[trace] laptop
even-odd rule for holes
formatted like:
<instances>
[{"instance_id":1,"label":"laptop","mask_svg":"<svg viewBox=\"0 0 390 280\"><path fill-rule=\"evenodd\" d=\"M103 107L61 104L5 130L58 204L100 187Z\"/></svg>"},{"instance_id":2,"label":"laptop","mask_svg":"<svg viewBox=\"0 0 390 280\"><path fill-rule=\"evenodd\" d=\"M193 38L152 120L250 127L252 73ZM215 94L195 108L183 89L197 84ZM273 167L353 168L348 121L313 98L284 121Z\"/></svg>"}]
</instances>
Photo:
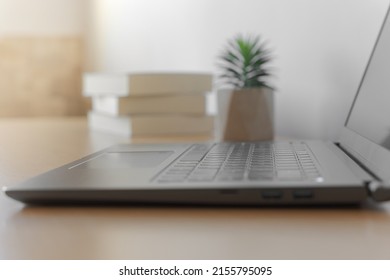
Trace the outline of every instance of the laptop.
<instances>
[{"instance_id":1,"label":"laptop","mask_svg":"<svg viewBox=\"0 0 390 280\"><path fill-rule=\"evenodd\" d=\"M29 204L86 203L162 204L207 205L321 205L356 204L371 199L378 201L390 200L390 21L388 12L344 126L338 143L315 141L236 142L180 144L128 144L116 145L33 178L17 185L3 188L6 194L12 198Z\"/></svg>"}]
</instances>

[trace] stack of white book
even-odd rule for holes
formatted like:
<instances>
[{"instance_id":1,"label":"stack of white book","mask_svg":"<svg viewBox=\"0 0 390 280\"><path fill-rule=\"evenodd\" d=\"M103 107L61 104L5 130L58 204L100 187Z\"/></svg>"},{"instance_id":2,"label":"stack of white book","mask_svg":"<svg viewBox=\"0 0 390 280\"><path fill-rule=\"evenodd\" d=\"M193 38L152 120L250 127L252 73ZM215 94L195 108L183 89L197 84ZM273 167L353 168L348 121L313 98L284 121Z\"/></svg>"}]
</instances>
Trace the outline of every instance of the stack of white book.
<instances>
[{"instance_id":1,"label":"stack of white book","mask_svg":"<svg viewBox=\"0 0 390 280\"><path fill-rule=\"evenodd\" d=\"M92 109L88 114L88 120L90 129L130 136L175 135L189 134L198 135L210 135L213 131L214 119L208 108L210 96L212 89L212 75L195 73L145 73L123 74L91 73L85 73L83 80L83 95L92 98Z\"/></svg>"}]
</instances>

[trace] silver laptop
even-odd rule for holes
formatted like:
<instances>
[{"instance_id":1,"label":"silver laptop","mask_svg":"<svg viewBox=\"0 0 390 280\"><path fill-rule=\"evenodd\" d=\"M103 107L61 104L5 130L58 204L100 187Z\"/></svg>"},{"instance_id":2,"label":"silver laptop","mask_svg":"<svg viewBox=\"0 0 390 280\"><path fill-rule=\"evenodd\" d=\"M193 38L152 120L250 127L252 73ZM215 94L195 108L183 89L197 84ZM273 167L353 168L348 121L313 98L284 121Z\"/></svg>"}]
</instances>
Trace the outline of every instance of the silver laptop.
<instances>
[{"instance_id":1,"label":"silver laptop","mask_svg":"<svg viewBox=\"0 0 390 280\"><path fill-rule=\"evenodd\" d=\"M390 200L390 20L387 14L380 33L338 143L309 141L224 143L117 145L41 175L15 186L4 187L6 194L15 199L28 203L101 203L156 204L247 205L356 204L371 198L377 201Z\"/></svg>"}]
</instances>

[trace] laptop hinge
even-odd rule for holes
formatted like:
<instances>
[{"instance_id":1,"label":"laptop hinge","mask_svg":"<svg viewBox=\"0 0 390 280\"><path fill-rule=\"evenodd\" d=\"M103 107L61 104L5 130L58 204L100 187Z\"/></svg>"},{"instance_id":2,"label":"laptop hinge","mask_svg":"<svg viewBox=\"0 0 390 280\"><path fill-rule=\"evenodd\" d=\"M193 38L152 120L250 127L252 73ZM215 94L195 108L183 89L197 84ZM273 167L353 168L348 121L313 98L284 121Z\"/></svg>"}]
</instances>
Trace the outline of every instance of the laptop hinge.
<instances>
[{"instance_id":1,"label":"laptop hinge","mask_svg":"<svg viewBox=\"0 0 390 280\"><path fill-rule=\"evenodd\" d=\"M370 195L374 200L379 202L388 201L390 200L390 184L378 181L373 181L367 184L367 185Z\"/></svg>"},{"instance_id":2,"label":"laptop hinge","mask_svg":"<svg viewBox=\"0 0 390 280\"><path fill-rule=\"evenodd\" d=\"M376 201L380 202L389 201L390 199L390 182L385 182L380 180L375 174L359 161L338 143L334 144L340 149L350 158L361 168L371 176L372 176L373 180L367 181L366 180L365 184L369 193L370 197Z\"/></svg>"}]
</instances>

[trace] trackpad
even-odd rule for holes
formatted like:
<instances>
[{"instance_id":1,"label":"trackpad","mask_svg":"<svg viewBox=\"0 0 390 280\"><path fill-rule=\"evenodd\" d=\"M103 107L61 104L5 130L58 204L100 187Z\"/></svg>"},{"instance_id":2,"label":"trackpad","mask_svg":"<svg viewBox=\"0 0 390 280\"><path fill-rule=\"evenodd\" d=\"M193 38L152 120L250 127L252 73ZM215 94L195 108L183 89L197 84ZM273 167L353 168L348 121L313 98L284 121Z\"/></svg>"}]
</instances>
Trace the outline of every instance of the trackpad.
<instances>
[{"instance_id":1,"label":"trackpad","mask_svg":"<svg viewBox=\"0 0 390 280\"><path fill-rule=\"evenodd\" d=\"M93 169L117 169L140 168L147 168L156 167L174 153L173 151L138 151L134 152L109 152L105 153L98 157L78 165L78 167L81 167Z\"/></svg>"}]
</instances>

